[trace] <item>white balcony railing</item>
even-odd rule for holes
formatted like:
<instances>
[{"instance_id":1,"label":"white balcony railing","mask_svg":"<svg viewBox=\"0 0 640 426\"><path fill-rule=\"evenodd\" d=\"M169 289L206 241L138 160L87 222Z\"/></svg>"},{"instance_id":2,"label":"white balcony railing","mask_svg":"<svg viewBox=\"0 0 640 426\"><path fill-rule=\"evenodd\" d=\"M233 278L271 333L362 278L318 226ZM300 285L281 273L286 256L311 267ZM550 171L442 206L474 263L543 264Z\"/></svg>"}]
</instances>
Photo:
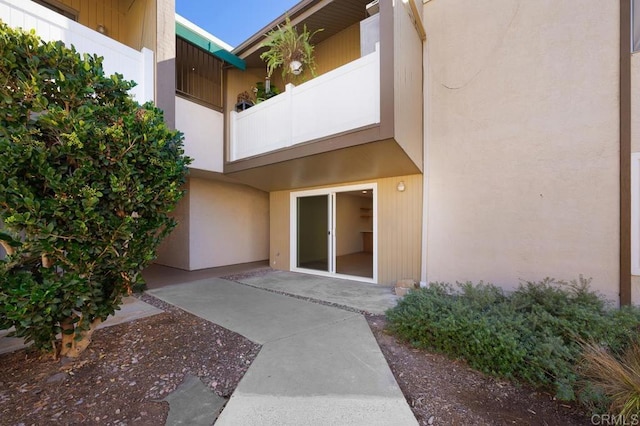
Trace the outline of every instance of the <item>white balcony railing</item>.
<instances>
[{"instance_id":1,"label":"white balcony railing","mask_svg":"<svg viewBox=\"0 0 640 426\"><path fill-rule=\"evenodd\" d=\"M283 93L241 112L231 111L230 130L230 162L284 148L301 143L380 123L380 61L379 48L374 52L298 86L288 85Z\"/></svg>"},{"instance_id":2,"label":"white balcony railing","mask_svg":"<svg viewBox=\"0 0 640 426\"><path fill-rule=\"evenodd\" d=\"M224 117L222 113L176 95L175 114L175 125L184 135L184 146L185 154L193 159L190 168L214 172L223 173Z\"/></svg>"},{"instance_id":3,"label":"white balcony railing","mask_svg":"<svg viewBox=\"0 0 640 426\"><path fill-rule=\"evenodd\" d=\"M49 9L30 1L24 0L0 0L0 19L10 26L15 28L19 27L25 30L35 29L36 33L45 41L51 41L62 40L67 46L74 45L79 53L95 54L104 57L103 66L106 74L120 73L128 80L133 80L138 84L131 92L139 103L154 99L154 60L152 51L145 48L138 51L67 18Z\"/></svg>"}]
</instances>

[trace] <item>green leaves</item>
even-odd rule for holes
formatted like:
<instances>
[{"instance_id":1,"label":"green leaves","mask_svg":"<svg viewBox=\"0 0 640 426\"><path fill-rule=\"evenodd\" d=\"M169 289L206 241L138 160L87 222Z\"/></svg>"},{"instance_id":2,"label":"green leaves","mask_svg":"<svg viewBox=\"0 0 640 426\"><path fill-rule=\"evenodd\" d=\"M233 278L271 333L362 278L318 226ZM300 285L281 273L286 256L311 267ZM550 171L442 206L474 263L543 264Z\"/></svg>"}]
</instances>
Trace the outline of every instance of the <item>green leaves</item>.
<instances>
[{"instance_id":1,"label":"green leaves","mask_svg":"<svg viewBox=\"0 0 640 426\"><path fill-rule=\"evenodd\" d=\"M102 59L94 55L80 55L60 42L43 44L35 35L13 30L0 22L0 176L0 222L4 224L0 240L16 248L14 255L0 261L0 328L16 327L16 333L33 341L41 348L48 350L62 320L75 315L83 316L85 325L97 318L104 319L116 309L123 295L141 281L139 272L151 261L160 242L176 224L168 214L183 195L182 187L190 160L183 155L181 134L166 127L160 110L152 104L139 105L127 93L135 83L123 80L122 75L104 76ZM42 254L53 266L43 265Z\"/></svg>"},{"instance_id":2,"label":"green leaves","mask_svg":"<svg viewBox=\"0 0 640 426\"><path fill-rule=\"evenodd\" d=\"M588 397L579 386L580 373L576 368L581 357L581 342L592 341L609 348L615 353L622 353L638 336L640 329L640 308L612 309L595 293L588 290L589 281L581 278L570 283L547 279L537 282L526 282L509 295L493 285L464 283L457 290L448 284L432 283L429 288L412 291L394 308L387 312L390 330L419 347L430 348L457 357L462 357L473 367L486 373L512 379L545 389L553 389L558 399L587 401Z\"/></svg>"}]
</instances>

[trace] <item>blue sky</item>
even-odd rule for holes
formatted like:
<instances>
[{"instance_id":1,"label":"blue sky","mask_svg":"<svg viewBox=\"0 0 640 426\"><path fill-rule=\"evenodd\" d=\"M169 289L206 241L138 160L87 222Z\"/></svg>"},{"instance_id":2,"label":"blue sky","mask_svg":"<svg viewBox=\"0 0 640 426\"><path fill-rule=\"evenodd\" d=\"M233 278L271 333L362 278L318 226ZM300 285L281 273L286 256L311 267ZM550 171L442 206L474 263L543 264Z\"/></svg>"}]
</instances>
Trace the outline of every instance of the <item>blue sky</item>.
<instances>
[{"instance_id":1,"label":"blue sky","mask_svg":"<svg viewBox=\"0 0 640 426\"><path fill-rule=\"evenodd\" d=\"M296 4L300 0L176 0L176 12L183 17L199 26L218 38L234 47L240 44Z\"/></svg>"}]
</instances>

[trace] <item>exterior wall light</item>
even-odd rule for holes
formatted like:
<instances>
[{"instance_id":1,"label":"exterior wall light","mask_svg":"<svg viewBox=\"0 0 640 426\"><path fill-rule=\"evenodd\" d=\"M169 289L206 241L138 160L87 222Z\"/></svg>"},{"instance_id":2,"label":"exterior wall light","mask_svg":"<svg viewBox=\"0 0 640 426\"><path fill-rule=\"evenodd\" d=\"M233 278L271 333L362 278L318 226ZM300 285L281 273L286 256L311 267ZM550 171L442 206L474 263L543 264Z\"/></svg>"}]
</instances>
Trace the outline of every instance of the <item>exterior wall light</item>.
<instances>
[{"instance_id":1,"label":"exterior wall light","mask_svg":"<svg viewBox=\"0 0 640 426\"><path fill-rule=\"evenodd\" d=\"M98 32L102 34L106 34L107 31L105 26L102 24L98 24L97 29Z\"/></svg>"},{"instance_id":2,"label":"exterior wall light","mask_svg":"<svg viewBox=\"0 0 640 426\"><path fill-rule=\"evenodd\" d=\"M397 191L400 192L404 192L406 188L404 181L400 181L397 185Z\"/></svg>"}]
</instances>

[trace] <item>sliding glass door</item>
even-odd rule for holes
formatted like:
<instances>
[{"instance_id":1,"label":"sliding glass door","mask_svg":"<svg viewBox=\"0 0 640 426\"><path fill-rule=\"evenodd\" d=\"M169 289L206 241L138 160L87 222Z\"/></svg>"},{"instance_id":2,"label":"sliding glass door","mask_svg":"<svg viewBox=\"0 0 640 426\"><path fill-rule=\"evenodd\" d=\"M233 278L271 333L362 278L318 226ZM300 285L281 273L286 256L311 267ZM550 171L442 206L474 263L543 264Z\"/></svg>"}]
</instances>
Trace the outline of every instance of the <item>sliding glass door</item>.
<instances>
[{"instance_id":1,"label":"sliding glass door","mask_svg":"<svg viewBox=\"0 0 640 426\"><path fill-rule=\"evenodd\" d=\"M319 195L315 196L302 196L297 198L297 256L296 267L301 268L329 272L331 266L329 261L330 253L331 226L329 208L330 208L329 195Z\"/></svg>"},{"instance_id":2,"label":"sliding glass door","mask_svg":"<svg viewBox=\"0 0 640 426\"><path fill-rule=\"evenodd\" d=\"M322 275L336 275L359 280L375 282L376 278L376 201L375 184L362 185L296 192L291 194L291 264L293 270Z\"/></svg>"}]
</instances>

